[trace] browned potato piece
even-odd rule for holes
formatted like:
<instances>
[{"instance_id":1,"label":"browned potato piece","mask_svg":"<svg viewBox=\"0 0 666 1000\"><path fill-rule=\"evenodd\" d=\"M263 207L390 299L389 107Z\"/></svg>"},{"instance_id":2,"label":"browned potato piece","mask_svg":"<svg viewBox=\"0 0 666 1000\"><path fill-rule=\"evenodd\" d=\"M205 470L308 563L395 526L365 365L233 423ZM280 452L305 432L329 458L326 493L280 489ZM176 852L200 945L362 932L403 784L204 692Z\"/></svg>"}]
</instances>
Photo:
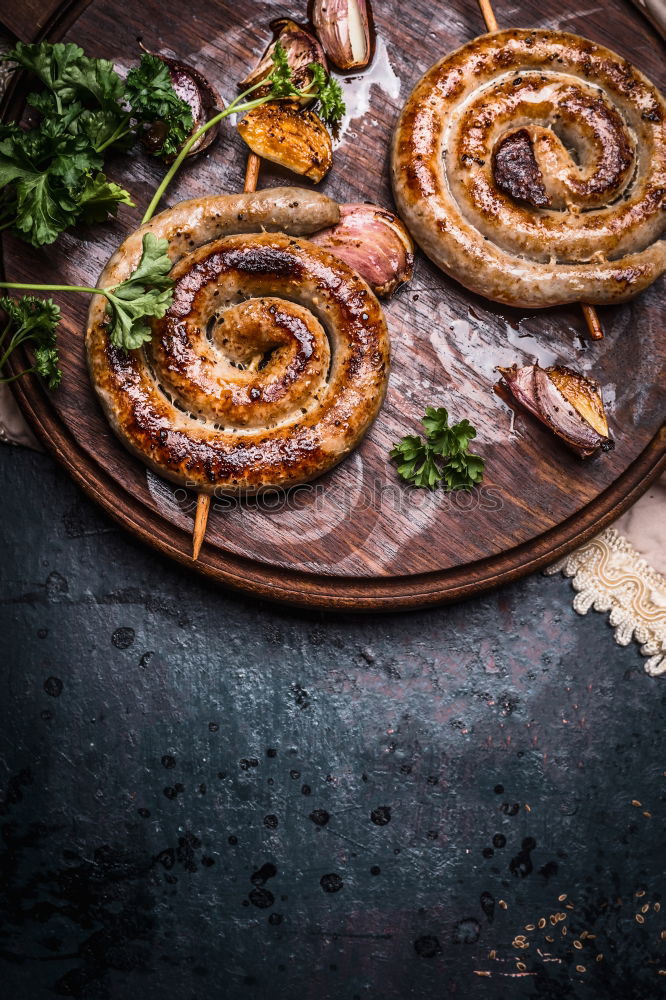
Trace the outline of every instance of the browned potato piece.
<instances>
[{"instance_id":1,"label":"browned potato piece","mask_svg":"<svg viewBox=\"0 0 666 1000\"><path fill-rule=\"evenodd\" d=\"M248 112L237 127L241 136L253 152L258 155L318 182L325 176L332 164L332 142L328 131L319 117L311 110L301 110L296 102L271 101Z\"/></svg>"}]
</instances>

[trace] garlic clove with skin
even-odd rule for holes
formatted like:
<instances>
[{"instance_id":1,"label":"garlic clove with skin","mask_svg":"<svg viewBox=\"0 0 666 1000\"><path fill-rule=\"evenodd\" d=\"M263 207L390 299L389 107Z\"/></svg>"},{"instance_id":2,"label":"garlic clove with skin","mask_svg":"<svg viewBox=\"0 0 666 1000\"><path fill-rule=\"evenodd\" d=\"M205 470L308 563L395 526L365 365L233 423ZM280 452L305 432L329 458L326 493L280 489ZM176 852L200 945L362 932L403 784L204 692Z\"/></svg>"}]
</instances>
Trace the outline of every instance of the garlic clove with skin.
<instances>
[{"instance_id":1,"label":"garlic clove with skin","mask_svg":"<svg viewBox=\"0 0 666 1000\"><path fill-rule=\"evenodd\" d=\"M535 416L582 458L589 457L599 450L608 451L615 446L610 435L599 384L594 380L563 366L541 367L537 364L522 367L498 368L506 386L517 401Z\"/></svg>"},{"instance_id":2,"label":"garlic clove with skin","mask_svg":"<svg viewBox=\"0 0 666 1000\"><path fill-rule=\"evenodd\" d=\"M389 296L402 284L410 280L413 272L414 254L414 245L401 220L393 213L375 205L364 203L340 204L340 222L334 226L315 233L309 239L344 260L366 280L376 294L383 297Z\"/></svg>"},{"instance_id":3,"label":"garlic clove with skin","mask_svg":"<svg viewBox=\"0 0 666 1000\"><path fill-rule=\"evenodd\" d=\"M314 0L312 18L318 37L330 61L340 70L361 69L367 66L372 56L371 15L368 0Z\"/></svg>"}]
</instances>

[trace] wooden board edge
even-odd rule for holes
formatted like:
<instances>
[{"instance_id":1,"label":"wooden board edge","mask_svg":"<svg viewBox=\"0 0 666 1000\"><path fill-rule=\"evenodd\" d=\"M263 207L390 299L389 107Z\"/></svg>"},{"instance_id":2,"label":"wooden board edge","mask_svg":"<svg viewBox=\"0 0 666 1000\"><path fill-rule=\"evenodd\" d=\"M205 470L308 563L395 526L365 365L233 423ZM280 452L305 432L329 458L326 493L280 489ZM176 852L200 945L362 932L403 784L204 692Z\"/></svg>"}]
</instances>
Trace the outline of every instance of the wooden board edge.
<instances>
[{"instance_id":1,"label":"wooden board edge","mask_svg":"<svg viewBox=\"0 0 666 1000\"><path fill-rule=\"evenodd\" d=\"M643 494L666 467L666 428L665 424L627 470L596 499L567 521L516 548L461 567L412 576L367 578L317 576L257 562L216 549L216 559L205 543L198 561L191 558L191 534L159 518L156 512L121 488L79 448L67 429L56 420L41 387L17 383L12 387L20 407L35 434L81 488L115 520L135 536L169 558L241 594L303 608L347 612L389 612L413 610L464 600L538 571L557 561L610 525Z\"/></svg>"}]
</instances>

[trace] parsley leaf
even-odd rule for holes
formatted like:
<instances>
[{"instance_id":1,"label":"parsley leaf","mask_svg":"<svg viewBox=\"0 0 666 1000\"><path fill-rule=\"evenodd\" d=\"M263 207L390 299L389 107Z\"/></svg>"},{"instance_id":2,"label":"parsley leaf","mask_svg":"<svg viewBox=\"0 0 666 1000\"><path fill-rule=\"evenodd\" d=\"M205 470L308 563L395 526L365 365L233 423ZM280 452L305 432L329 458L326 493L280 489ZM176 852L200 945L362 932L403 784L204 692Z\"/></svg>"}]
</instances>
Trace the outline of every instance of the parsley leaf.
<instances>
[{"instance_id":1,"label":"parsley leaf","mask_svg":"<svg viewBox=\"0 0 666 1000\"><path fill-rule=\"evenodd\" d=\"M104 174L100 172L93 176L87 176L83 187L78 196L78 204L81 211L81 220L86 223L100 223L115 215L119 204L134 205L128 192L113 182L108 180Z\"/></svg>"},{"instance_id":2,"label":"parsley leaf","mask_svg":"<svg viewBox=\"0 0 666 1000\"><path fill-rule=\"evenodd\" d=\"M442 407L438 408L427 407L422 421L428 436L428 440L436 453L444 457L467 451L469 441L476 437L476 431L466 418L450 427L448 423L448 414L446 409Z\"/></svg>"},{"instance_id":3,"label":"parsley leaf","mask_svg":"<svg viewBox=\"0 0 666 1000\"><path fill-rule=\"evenodd\" d=\"M273 63L273 68L267 79L271 86L271 92L266 99L277 99L292 96L299 96L299 92L292 80L292 71L288 59L287 53L278 39L271 55Z\"/></svg>"},{"instance_id":4,"label":"parsley leaf","mask_svg":"<svg viewBox=\"0 0 666 1000\"><path fill-rule=\"evenodd\" d=\"M173 156L188 137L193 127L193 117L190 105L176 94L167 64L157 56L150 54L143 54L139 66L129 71L125 84L125 98L130 106L132 116L138 123L149 124L159 121L165 126L165 134L162 146L156 151L155 155L164 156Z\"/></svg>"},{"instance_id":5,"label":"parsley leaf","mask_svg":"<svg viewBox=\"0 0 666 1000\"><path fill-rule=\"evenodd\" d=\"M448 491L463 489L469 490L476 484L482 482L484 467L484 460L479 456L472 454L461 454L453 457L449 457L443 473L444 480Z\"/></svg>"},{"instance_id":6,"label":"parsley leaf","mask_svg":"<svg viewBox=\"0 0 666 1000\"><path fill-rule=\"evenodd\" d=\"M79 45L59 43L52 44L45 42L30 44L20 42L3 58L16 64L35 75L53 96L54 107L61 114L72 101L79 100L86 107L117 108L123 93L123 84L110 61L86 57Z\"/></svg>"},{"instance_id":7,"label":"parsley leaf","mask_svg":"<svg viewBox=\"0 0 666 1000\"><path fill-rule=\"evenodd\" d=\"M393 447L390 453L391 458L399 462L397 470L401 478L412 483L416 486L432 489L441 481L442 475L436 463L432 450L422 440L419 436L410 435L405 437Z\"/></svg>"},{"instance_id":8,"label":"parsley leaf","mask_svg":"<svg viewBox=\"0 0 666 1000\"><path fill-rule=\"evenodd\" d=\"M425 440L415 435L404 436L391 450L390 457L398 462L397 472L402 479L418 487L433 489L442 481L447 491L462 489L469 490L482 481L484 468L484 459L468 451L469 441L476 437L476 431L466 418L450 427L448 413L445 408L427 407L422 421L426 434Z\"/></svg>"},{"instance_id":9,"label":"parsley leaf","mask_svg":"<svg viewBox=\"0 0 666 1000\"><path fill-rule=\"evenodd\" d=\"M319 105L318 109L321 117L331 129L338 125L346 110L340 84L329 75L320 63L312 63L307 66L311 76L311 82L302 90L296 87L293 81L292 69L289 63L287 52L278 40L271 55L273 68L266 81L271 84L271 91L260 101L279 99L289 97L303 97L316 98Z\"/></svg>"},{"instance_id":10,"label":"parsley leaf","mask_svg":"<svg viewBox=\"0 0 666 1000\"><path fill-rule=\"evenodd\" d=\"M136 269L123 283L102 291L107 299L107 310L111 319L109 331L111 343L115 346L129 350L137 349L151 338L150 317L163 317L173 300L173 282L168 276L172 265L168 255L168 241L157 237L151 232L144 234L142 256Z\"/></svg>"},{"instance_id":11,"label":"parsley leaf","mask_svg":"<svg viewBox=\"0 0 666 1000\"><path fill-rule=\"evenodd\" d=\"M266 83L270 84L270 92L256 103L291 97L300 98L305 97L317 99L320 116L331 129L338 125L346 110L340 84L329 75L320 63L312 63L307 66L312 79L306 88L300 89L293 83L293 75L286 51L278 39L271 55L273 69L265 80L256 85L254 89Z\"/></svg>"},{"instance_id":12,"label":"parsley leaf","mask_svg":"<svg viewBox=\"0 0 666 1000\"><path fill-rule=\"evenodd\" d=\"M0 126L0 187L2 227L12 224L15 232L34 247L52 243L61 232L80 221L99 222L116 213L118 204L132 204L129 193L103 176L103 150L127 148L149 124L159 121L163 129L163 140L155 155L173 157L193 130L191 106L176 95L167 64L157 56L145 54L124 83L109 60L87 57L79 45L47 42L27 44L20 42L4 58L34 75L44 88L28 95L28 103L42 116L38 126L24 132L16 123Z\"/></svg>"},{"instance_id":13,"label":"parsley leaf","mask_svg":"<svg viewBox=\"0 0 666 1000\"><path fill-rule=\"evenodd\" d=\"M117 285L102 289L83 286L0 284L2 288L30 288L34 290L70 291L104 295L107 301L110 340L114 346L127 350L135 350L151 338L150 318L164 316L173 299L173 282L169 275L172 265L168 255L168 241L149 233L144 234L140 261L128 278ZM0 298L0 308L7 313L8 323L0 337L0 369L15 348L25 340L32 339L35 347L35 365L13 377L36 371L48 378L50 389L59 383L61 374L57 366L58 357L55 347L55 333L60 317L60 310L52 301L26 296L18 301L7 297ZM13 329L8 346L4 350L4 343Z\"/></svg>"},{"instance_id":14,"label":"parsley leaf","mask_svg":"<svg viewBox=\"0 0 666 1000\"><path fill-rule=\"evenodd\" d=\"M329 128L334 129L338 126L346 111L342 89L338 81L332 78L319 63L311 63L308 67L313 79L313 84L316 88L320 115Z\"/></svg>"},{"instance_id":15,"label":"parsley leaf","mask_svg":"<svg viewBox=\"0 0 666 1000\"><path fill-rule=\"evenodd\" d=\"M76 223L82 215L85 221L96 221L114 211L119 202L130 203L129 194L117 185L108 182L105 190L106 210L100 217L100 210L91 213L89 204L94 190L100 196L100 178L106 180L99 170L103 161L84 136L76 136L63 131L57 121L47 120L42 129L23 132L20 128L9 132L0 141L0 190L11 185L10 194L15 204L14 226L19 235L36 247L52 243L63 230Z\"/></svg>"},{"instance_id":16,"label":"parsley leaf","mask_svg":"<svg viewBox=\"0 0 666 1000\"><path fill-rule=\"evenodd\" d=\"M29 296L16 300L5 296L0 298L0 307L7 317L7 323L0 337L0 369L4 366L9 357L20 344L31 343L34 349L34 365L16 375L0 378L0 381L7 382L31 372L37 372L45 378L50 389L57 387L61 380L62 374L58 366L59 362L58 353L55 346L56 332L60 317L60 310L52 301Z\"/></svg>"},{"instance_id":17,"label":"parsley leaf","mask_svg":"<svg viewBox=\"0 0 666 1000\"><path fill-rule=\"evenodd\" d=\"M58 386L62 379L62 372L59 366L59 357L58 350L54 347L40 346L35 349L34 355L35 361L34 368L35 372L43 377L47 382L48 388L52 390Z\"/></svg>"}]
</instances>

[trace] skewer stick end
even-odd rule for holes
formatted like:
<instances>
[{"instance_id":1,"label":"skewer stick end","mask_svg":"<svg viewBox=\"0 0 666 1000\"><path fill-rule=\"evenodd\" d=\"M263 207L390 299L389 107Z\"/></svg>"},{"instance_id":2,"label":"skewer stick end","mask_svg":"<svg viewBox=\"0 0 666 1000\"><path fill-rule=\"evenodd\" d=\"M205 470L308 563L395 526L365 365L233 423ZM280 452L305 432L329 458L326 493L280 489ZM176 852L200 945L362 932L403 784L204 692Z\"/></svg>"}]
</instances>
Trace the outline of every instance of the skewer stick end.
<instances>
[{"instance_id":1,"label":"skewer stick end","mask_svg":"<svg viewBox=\"0 0 666 1000\"><path fill-rule=\"evenodd\" d=\"M600 322L598 314L594 306L581 302L581 306L591 339L594 340L601 340L604 336L603 329Z\"/></svg>"},{"instance_id":2,"label":"skewer stick end","mask_svg":"<svg viewBox=\"0 0 666 1000\"><path fill-rule=\"evenodd\" d=\"M499 27L491 4L491 0L478 0L479 6L488 32L492 32L497 31Z\"/></svg>"},{"instance_id":3,"label":"skewer stick end","mask_svg":"<svg viewBox=\"0 0 666 1000\"><path fill-rule=\"evenodd\" d=\"M257 188L261 158L256 154L251 152L248 157L246 167L244 186L244 192L254 192Z\"/></svg>"},{"instance_id":4,"label":"skewer stick end","mask_svg":"<svg viewBox=\"0 0 666 1000\"><path fill-rule=\"evenodd\" d=\"M205 535L206 530L211 498L208 494L200 493L198 496L193 535L193 543L192 556L193 560L197 560L199 556Z\"/></svg>"}]
</instances>

